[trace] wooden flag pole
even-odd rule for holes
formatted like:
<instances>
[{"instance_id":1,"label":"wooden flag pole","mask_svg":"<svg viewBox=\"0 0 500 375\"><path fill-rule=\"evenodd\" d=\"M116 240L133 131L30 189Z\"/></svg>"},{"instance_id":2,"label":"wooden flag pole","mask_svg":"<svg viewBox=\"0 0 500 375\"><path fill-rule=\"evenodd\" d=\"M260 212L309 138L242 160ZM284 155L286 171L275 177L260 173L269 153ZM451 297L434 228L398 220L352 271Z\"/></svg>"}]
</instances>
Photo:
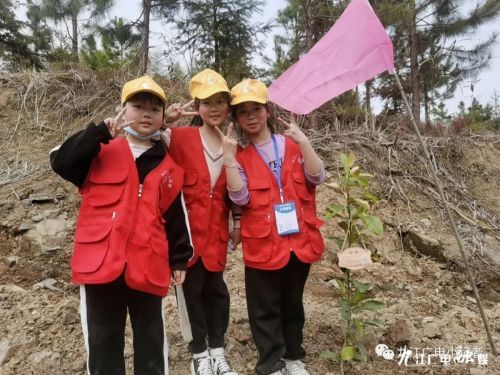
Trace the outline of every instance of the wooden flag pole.
<instances>
[{"instance_id":1,"label":"wooden flag pole","mask_svg":"<svg viewBox=\"0 0 500 375\"><path fill-rule=\"evenodd\" d=\"M397 73L394 68L393 72L407 111L416 134L424 152L424 155L429 165L430 170L446 212L447 216L464 262L468 278L482 319L493 355L497 356L497 352L490 332L487 319L483 309L482 304L476 285L464 248L463 243L450 210L449 206L444 194L443 189L436 172L435 167L431 159L418 127L414 118L404 90Z\"/></svg>"}]
</instances>

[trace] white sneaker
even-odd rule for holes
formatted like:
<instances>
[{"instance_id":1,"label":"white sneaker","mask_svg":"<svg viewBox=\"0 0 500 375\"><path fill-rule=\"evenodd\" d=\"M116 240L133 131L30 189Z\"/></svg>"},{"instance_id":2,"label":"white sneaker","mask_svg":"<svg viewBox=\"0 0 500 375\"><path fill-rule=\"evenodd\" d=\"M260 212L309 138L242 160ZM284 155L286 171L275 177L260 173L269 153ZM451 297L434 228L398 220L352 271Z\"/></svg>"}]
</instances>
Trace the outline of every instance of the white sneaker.
<instances>
[{"instance_id":1,"label":"white sneaker","mask_svg":"<svg viewBox=\"0 0 500 375\"><path fill-rule=\"evenodd\" d=\"M214 349L209 349L209 354L212 360L213 372L214 375L238 375L231 367L227 361L225 357L224 348L216 348Z\"/></svg>"},{"instance_id":2,"label":"white sneaker","mask_svg":"<svg viewBox=\"0 0 500 375\"><path fill-rule=\"evenodd\" d=\"M305 365L302 361L298 360L287 360L285 359L287 374L290 375L310 375L310 373L305 369Z\"/></svg>"},{"instance_id":3,"label":"white sneaker","mask_svg":"<svg viewBox=\"0 0 500 375\"><path fill-rule=\"evenodd\" d=\"M286 369L287 368L282 368L284 369L281 369L270 374L271 375L285 375L287 374Z\"/></svg>"},{"instance_id":4,"label":"white sneaker","mask_svg":"<svg viewBox=\"0 0 500 375\"><path fill-rule=\"evenodd\" d=\"M212 368L212 361L207 350L202 353L194 354L191 363L191 375L215 375Z\"/></svg>"}]
</instances>

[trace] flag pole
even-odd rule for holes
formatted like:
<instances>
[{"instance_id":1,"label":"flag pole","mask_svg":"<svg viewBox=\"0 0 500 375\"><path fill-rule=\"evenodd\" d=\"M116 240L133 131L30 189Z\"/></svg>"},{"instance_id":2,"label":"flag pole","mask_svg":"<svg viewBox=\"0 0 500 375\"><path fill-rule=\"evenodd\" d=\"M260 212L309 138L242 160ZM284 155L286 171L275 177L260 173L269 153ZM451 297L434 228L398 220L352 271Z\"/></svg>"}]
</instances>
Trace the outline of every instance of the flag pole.
<instances>
[{"instance_id":1,"label":"flag pole","mask_svg":"<svg viewBox=\"0 0 500 375\"><path fill-rule=\"evenodd\" d=\"M483 322L491 349L494 356L497 356L497 352L489 329L487 318L484 312L479 294L476 285L464 248L463 243L450 210L449 206L444 194L443 189L436 172L434 164L433 164L418 127L414 118L405 92L395 69L394 68L391 72L395 77L398 86L405 105L406 110L410 119L416 134L424 152L424 155L429 165L430 170L446 212L447 216L464 262L467 274Z\"/></svg>"}]
</instances>

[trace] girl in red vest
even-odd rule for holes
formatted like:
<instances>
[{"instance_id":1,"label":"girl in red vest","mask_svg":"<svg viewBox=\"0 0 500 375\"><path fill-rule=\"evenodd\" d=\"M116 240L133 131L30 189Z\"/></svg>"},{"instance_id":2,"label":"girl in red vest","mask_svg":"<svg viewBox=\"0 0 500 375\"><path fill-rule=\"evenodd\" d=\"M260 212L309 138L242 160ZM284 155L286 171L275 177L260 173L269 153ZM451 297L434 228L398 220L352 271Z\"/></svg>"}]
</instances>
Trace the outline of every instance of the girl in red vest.
<instances>
[{"instance_id":1,"label":"girl in red vest","mask_svg":"<svg viewBox=\"0 0 500 375\"><path fill-rule=\"evenodd\" d=\"M97 124L91 123L83 130L71 136L60 146L50 152L51 165L55 172L79 187L82 197L75 234L75 241L72 262L72 281L80 285L80 309L87 356L88 374L125 375L124 351L126 318L129 313L133 334L134 374L168 375L168 347L165 334L163 297L167 294L172 275L173 285L183 283L187 262L193 253L182 196L183 170L172 161L159 137L159 130L162 124L166 98L163 90L148 75L128 82L123 87L121 101L123 108L117 118L109 118ZM122 127L127 132L125 137L114 137Z\"/></svg>"},{"instance_id":2,"label":"girl in red vest","mask_svg":"<svg viewBox=\"0 0 500 375\"><path fill-rule=\"evenodd\" d=\"M319 229L323 222L316 217L315 186L324 180L324 165L315 152L307 138L294 122L281 121L286 128L284 135L275 134L269 123L270 110L267 101L267 87L259 81L248 79L241 82L231 90L233 113L238 124L251 143L236 155L237 143L232 137L232 125L228 131L228 135L223 137L224 160L227 176L227 186L231 200L236 204L244 206L241 217L241 231L245 272L246 296L251 332L259 354L256 370L258 375L276 374L309 375L302 360L306 354L302 346L303 339L304 311L302 298L311 263L319 260L324 250L323 240Z\"/></svg>"},{"instance_id":3,"label":"girl in red vest","mask_svg":"<svg viewBox=\"0 0 500 375\"><path fill-rule=\"evenodd\" d=\"M188 213L195 256L189 262L185 282L177 291L179 301L184 296L189 320L190 330L188 337L192 354L191 371L193 375L236 375L226 360L224 351L226 330L228 326L230 301L228 289L223 277L227 255L229 237L231 236L230 246L235 247L239 241L239 214L233 213L234 229L230 235L228 219L230 208L226 187L226 173L223 167L222 140L217 130L223 126L229 113L230 95L226 82L221 75L210 69L206 69L191 78L189 89L199 115L193 120L201 127L174 127L164 132L164 138L168 145L173 158L186 171L183 190ZM177 109L177 117L186 115L179 106L167 110L169 119L175 120Z\"/></svg>"}]
</instances>

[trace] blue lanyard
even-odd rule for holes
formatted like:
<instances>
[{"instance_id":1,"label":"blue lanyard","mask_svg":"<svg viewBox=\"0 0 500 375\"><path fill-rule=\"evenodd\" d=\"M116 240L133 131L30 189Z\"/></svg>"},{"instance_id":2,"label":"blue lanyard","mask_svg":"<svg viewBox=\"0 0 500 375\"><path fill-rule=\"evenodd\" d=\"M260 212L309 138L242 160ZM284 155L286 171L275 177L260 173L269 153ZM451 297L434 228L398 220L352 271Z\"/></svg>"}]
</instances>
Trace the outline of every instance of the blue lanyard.
<instances>
[{"instance_id":1,"label":"blue lanyard","mask_svg":"<svg viewBox=\"0 0 500 375\"><path fill-rule=\"evenodd\" d=\"M280 197L282 204L284 201L284 194L282 186L281 175L281 171L282 165L278 150L277 143L276 139L274 134L272 132L271 136L273 144L274 151L276 164L276 173L275 175L272 169L257 149L256 150L258 155L260 156L264 163L275 177L276 178L280 193ZM255 147L256 149L255 145L251 144Z\"/></svg>"},{"instance_id":2,"label":"blue lanyard","mask_svg":"<svg viewBox=\"0 0 500 375\"><path fill-rule=\"evenodd\" d=\"M282 169L281 158L280 160L277 144L277 142L274 134L271 134L276 161L276 177L280 193L280 197L282 204L284 200L284 194L282 186L281 175L281 167Z\"/></svg>"}]
</instances>

